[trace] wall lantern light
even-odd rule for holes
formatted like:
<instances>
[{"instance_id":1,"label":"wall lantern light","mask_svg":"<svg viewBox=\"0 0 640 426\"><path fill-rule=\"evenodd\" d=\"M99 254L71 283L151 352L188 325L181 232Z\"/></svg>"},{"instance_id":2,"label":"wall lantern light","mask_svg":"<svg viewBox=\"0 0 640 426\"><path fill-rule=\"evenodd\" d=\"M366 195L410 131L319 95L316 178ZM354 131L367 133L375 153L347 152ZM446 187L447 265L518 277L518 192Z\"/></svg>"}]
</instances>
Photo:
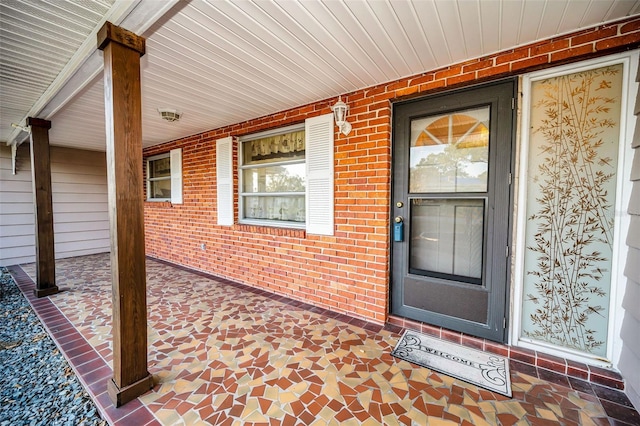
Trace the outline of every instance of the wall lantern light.
<instances>
[{"instance_id":1,"label":"wall lantern light","mask_svg":"<svg viewBox=\"0 0 640 426\"><path fill-rule=\"evenodd\" d=\"M346 118L348 107L341 99L340 96L338 101L332 108L334 115L334 119L335 123L339 128L340 132L342 132L346 137L352 129L352 125L347 122Z\"/></svg>"}]
</instances>

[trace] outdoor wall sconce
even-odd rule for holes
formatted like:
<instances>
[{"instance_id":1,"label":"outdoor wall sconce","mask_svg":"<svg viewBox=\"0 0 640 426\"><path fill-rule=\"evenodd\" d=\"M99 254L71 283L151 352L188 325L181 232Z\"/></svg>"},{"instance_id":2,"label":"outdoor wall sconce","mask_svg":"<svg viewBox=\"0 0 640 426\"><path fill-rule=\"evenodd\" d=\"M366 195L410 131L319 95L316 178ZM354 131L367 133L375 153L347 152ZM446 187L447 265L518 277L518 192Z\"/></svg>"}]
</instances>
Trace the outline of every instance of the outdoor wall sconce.
<instances>
[{"instance_id":1,"label":"outdoor wall sconce","mask_svg":"<svg viewBox=\"0 0 640 426\"><path fill-rule=\"evenodd\" d=\"M167 108L158 108L158 112L163 120L165 120L169 122L173 122L178 121L181 117L182 113L177 111L178 110Z\"/></svg>"},{"instance_id":2,"label":"outdoor wall sconce","mask_svg":"<svg viewBox=\"0 0 640 426\"><path fill-rule=\"evenodd\" d=\"M352 129L352 125L346 121L346 117L348 109L348 106L341 100L340 96L338 102L331 107L333 111L335 124L339 127L340 132L347 136Z\"/></svg>"}]
</instances>

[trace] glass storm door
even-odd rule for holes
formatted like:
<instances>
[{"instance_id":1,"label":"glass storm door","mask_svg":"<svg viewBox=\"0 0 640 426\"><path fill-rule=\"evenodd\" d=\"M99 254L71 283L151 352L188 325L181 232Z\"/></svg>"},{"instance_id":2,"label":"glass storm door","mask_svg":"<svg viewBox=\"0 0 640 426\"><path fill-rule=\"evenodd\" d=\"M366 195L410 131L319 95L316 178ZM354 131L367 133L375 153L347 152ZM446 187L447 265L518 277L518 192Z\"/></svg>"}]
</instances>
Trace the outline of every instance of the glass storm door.
<instances>
[{"instance_id":1,"label":"glass storm door","mask_svg":"<svg viewBox=\"0 0 640 426\"><path fill-rule=\"evenodd\" d=\"M435 96L394 106L392 223L392 314L498 341L505 339L508 262L511 211L510 200L510 177L513 130L513 102L515 83L510 81Z\"/></svg>"}]
</instances>

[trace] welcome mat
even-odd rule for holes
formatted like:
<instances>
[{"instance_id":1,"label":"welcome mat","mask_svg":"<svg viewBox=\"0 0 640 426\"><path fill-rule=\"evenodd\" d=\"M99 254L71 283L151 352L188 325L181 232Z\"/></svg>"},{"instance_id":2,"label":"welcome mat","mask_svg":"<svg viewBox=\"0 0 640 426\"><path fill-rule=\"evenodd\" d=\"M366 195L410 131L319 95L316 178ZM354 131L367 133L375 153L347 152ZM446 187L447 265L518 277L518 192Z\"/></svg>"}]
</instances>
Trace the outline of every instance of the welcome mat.
<instances>
[{"instance_id":1,"label":"welcome mat","mask_svg":"<svg viewBox=\"0 0 640 426\"><path fill-rule=\"evenodd\" d=\"M509 397L512 395L508 360L503 357L460 345L410 330L405 330L404 334L392 352L393 356L407 361L445 374Z\"/></svg>"}]
</instances>

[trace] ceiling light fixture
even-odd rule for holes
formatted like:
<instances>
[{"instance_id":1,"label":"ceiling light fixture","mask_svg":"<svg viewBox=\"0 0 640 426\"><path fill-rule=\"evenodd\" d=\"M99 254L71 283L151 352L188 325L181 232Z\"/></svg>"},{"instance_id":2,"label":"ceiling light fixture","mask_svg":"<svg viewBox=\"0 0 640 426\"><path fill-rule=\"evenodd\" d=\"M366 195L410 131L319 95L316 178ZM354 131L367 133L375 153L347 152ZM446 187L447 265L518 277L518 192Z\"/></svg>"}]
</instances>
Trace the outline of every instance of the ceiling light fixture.
<instances>
[{"instance_id":1,"label":"ceiling light fixture","mask_svg":"<svg viewBox=\"0 0 640 426\"><path fill-rule=\"evenodd\" d=\"M348 106L341 100L340 96L338 102L331 107L334 114L334 120L340 131L346 136L349 134L352 129L352 125L346 121L346 117L348 110Z\"/></svg>"},{"instance_id":2,"label":"ceiling light fixture","mask_svg":"<svg viewBox=\"0 0 640 426\"><path fill-rule=\"evenodd\" d=\"M169 108L157 108L158 112L163 120L170 122L174 122L180 120L182 113L177 111L177 110Z\"/></svg>"}]
</instances>

